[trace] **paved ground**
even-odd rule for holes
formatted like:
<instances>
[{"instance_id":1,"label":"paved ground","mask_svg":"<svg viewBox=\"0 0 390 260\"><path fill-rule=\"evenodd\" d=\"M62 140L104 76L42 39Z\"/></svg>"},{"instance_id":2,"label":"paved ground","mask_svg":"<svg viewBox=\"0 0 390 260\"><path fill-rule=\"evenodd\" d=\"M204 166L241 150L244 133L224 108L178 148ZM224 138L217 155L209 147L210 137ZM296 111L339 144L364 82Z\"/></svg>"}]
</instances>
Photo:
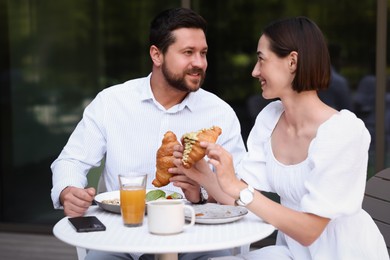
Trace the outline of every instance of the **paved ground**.
<instances>
[{"instance_id":1,"label":"paved ground","mask_svg":"<svg viewBox=\"0 0 390 260\"><path fill-rule=\"evenodd\" d=\"M52 235L32 234L15 233L5 232L0 232L0 259L3 260L65 260L77 260L77 253L75 247L74 247L62 242ZM252 250L275 243L274 242L276 232L269 237L261 241L252 244L251 249Z\"/></svg>"},{"instance_id":2,"label":"paved ground","mask_svg":"<svg viewBox=\"0 0 390 260\"><path fill-rule=\"evenodd\" d=\"M66 244L51 235L39 235L15 233L0 232L0 259L8 260L77 260L77 256L76 249L72 246Z\"/></svg>"}]
</instances>

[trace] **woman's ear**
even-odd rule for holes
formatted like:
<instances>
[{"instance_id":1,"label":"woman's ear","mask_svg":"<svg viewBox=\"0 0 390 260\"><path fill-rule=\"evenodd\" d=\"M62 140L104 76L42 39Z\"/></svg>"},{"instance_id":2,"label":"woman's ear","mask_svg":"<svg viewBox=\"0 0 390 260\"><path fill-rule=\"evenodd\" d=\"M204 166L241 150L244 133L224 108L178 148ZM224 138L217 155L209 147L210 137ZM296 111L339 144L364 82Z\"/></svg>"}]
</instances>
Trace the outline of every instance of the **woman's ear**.
<instances>
[{"instance_id":1,"label":"woman's ear","mask_svg":"<svg viewBox=\"0 0 390 260\"><path fill-rule=\"evenodd\" d=\"M294 73L296 71L297 67L298 57L298 53L296 51L292 51L289 55L289 59L288 60L289 64L289 68L292 73Z\"/></svg>"},{"instance_id":2,"label":"woman's ear","mask_svg":"<svg viewBox=\"0 0 390 260\"><path fill-rule=\"evenodd\" d=\"M162 54L158 48L154 45L153 44L150 48L150 56L154 65L158 67L162 64Z\"/></svg>"}]
</instances>

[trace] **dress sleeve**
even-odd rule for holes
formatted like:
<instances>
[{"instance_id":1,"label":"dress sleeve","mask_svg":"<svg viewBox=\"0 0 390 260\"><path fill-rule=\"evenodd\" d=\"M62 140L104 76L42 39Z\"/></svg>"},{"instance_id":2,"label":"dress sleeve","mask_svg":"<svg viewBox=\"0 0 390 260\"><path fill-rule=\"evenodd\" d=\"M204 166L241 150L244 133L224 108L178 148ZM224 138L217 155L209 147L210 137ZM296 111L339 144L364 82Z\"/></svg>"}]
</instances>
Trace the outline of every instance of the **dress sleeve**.
<instances>
[{"instance_id":1,"label":"dress sleeve","mask_svg":"<svg viewBox=\"0 0 390 260\"><path fill-rule=\"evenodd\" d=\"M332 219L345 215L349 215L361 209L364 193L367 173L368 151L370 140L370 135L363 122L352 113L346 110L343 110L319 127L316 137L311 144L308 157L310 166L312 169L310 176L304 184L308 192L303 197L301 201L301 209L305 212L309 212L314 214Z\"/></svg>"},{"instance_id":2,"label":"dress sleeve","mask_svg":"<svg viewBox=\"0 0 390 260\"><path fill-rule=\"evenodd\" d=\"M259 114L256 119L256 121L248 137L247 144L248 151L237 168L237 176L247 183L250 183L255 189L268 192L274 192L268 180L265 169L266 165L266 153L265 144L269 141L271 134L283 111L283 104L279 101L274 101L265 107Z\"/></svg>"}]
</instances>

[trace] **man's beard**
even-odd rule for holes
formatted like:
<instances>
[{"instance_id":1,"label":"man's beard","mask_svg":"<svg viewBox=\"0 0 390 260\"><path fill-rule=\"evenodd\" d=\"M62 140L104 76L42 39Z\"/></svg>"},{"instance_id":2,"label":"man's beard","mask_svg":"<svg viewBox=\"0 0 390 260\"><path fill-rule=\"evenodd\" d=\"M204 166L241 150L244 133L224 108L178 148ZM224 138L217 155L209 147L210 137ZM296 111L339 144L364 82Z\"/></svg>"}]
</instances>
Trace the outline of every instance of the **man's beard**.
<instances>
[{"instance_id":1,"label":"man's beard","mask_svg":"<svg viewBox=\"0 0 390 260\"><path fill-rule=\"evenodd\" d=\"M200 88L204 81L205 77L205 72L201 69L196 67L185 71L180 75L181 74L175 74L170 71L169 70L165 64L164 62L162 65L162 72L164 76L166 81L174 88L181 91L190 92L194 92L198 90ZM200 79L196 87L195 88L191 88L187 83L185 79L185 75L189 73L189 74L194 73L199 73L200 75Z\"/></svg>"}]
</instances>

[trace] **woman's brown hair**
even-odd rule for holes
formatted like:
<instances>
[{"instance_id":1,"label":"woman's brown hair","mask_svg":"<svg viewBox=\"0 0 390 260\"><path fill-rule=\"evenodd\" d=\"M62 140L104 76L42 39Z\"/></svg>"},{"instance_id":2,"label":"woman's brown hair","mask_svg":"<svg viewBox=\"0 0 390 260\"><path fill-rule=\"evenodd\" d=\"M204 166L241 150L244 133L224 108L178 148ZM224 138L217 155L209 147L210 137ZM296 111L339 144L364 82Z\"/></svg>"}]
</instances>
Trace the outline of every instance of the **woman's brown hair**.
<instances>
[{"instance_id":1,"label":"woman's brown hair","mask_svg":"<svg viewBox=\"0 0 390 260\"><path fill-rule=\"evenodd\" d=\"M297 68L295 77L292 83L292 88L299 93L303 91L314 90L327 89L329 84L330 76L330 57L325 39L321 31L315 23L306 17L296 17L277 21L270 24L264 29L263 34L270 40L270 50L280 57L285 57L295 50L298 54Z\"/></svg>"}]
</instances>

